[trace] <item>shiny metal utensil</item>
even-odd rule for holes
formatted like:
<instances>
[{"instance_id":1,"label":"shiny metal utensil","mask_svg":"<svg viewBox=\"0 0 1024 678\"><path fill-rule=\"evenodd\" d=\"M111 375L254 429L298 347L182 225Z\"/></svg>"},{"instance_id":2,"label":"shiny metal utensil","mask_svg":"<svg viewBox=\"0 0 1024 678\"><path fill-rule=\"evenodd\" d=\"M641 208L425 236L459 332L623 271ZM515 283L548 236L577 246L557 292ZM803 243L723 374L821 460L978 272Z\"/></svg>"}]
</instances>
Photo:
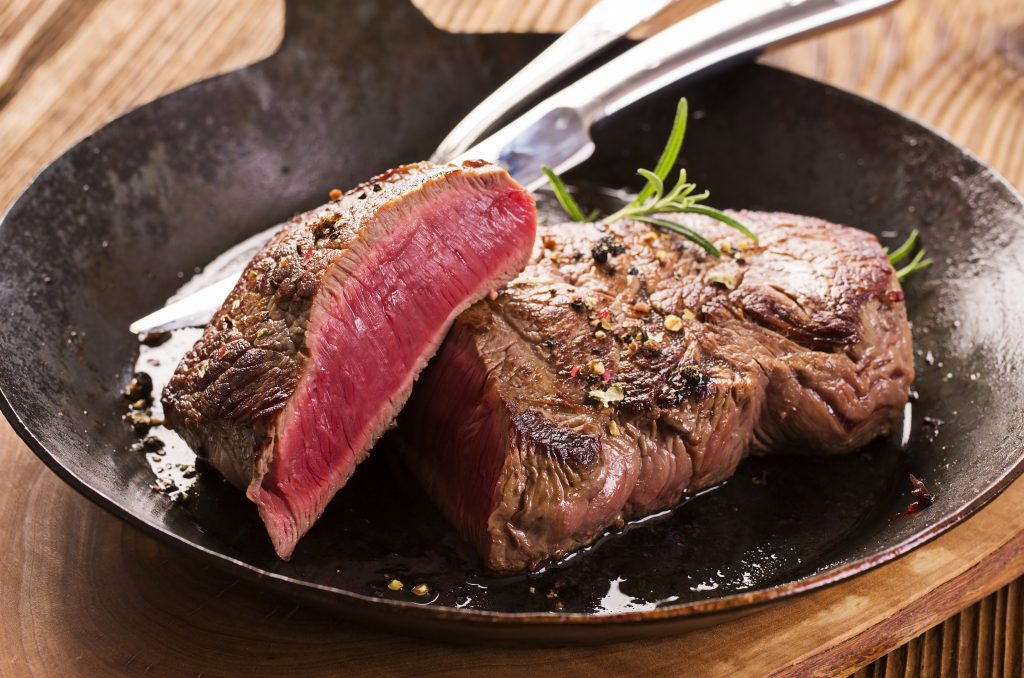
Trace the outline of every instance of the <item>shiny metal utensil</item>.
<instances>
[{"instance_id":1,"label":"shiny metal utensil","mask_svg":"<svg viewBox=\"0 0 1024 678\"><path fill-rule=\"evenodd\" d=\"M443 163L463 152L504 115L527 100L545 86L624 36L633 28L651 18L676 0L599 0L586 14L552 44L479 104L451 131L431 156L433 162ZM235 273L200 290L169 302L162 308L132 323L129 330L135 333L157 332L205 324L230 292L237 280ZM279 224L258 234L232 249L250 249L253 254L279 229Z\"/></svg>"},{"instance_id":2,"label":"shiny metal utensil","mask_svg":"<svg viewBox=\"0 0 1024 678\"><path fill-rule=\"evenodd\" d=\"M515 179L532 191L545 183L540 167L547 164L561 173L585 161L595 150L589 131L594 123L679 80L710 68L753 57L764 49L865 16L895 4L895 0L722 0L653 36L550 97L453 160L484 159L499 162ZM131 323L130 330L136 333L165 330L208 322L225 297L218 298L206 288L176 302L173 314L165 308ZM214 285L231 290L223 280Z\"/></svg>"},{"instance_id":3,"label":"shiny metal utensil","mask_svg":"<svg viewBox=\"0 0 1024 678\"><path fill-rule=\"evenodd\" d=\"M864 16L894 4L894 0L723 0L655 35L550 97L502 129L474 146L455 160L477 158L495 160L506 168L515 179L533 191L546 181L539 167L546 164L561 172L580 164L592 154L594 147L589 131L593 123L614 113L676 81L704 70L736 60L750 58L766 48Z\"/></svg>"},{"instance_id":4,"label":"shiny metal utensil","mask_svg":"<svg viewBox=\"0 0 1024 678\"><path fill-rule=\"evenodd\" d=\"M474 108L445 138L430 158L432 162L446 162L464 152L516 105L523 103L545 86L609 45L674 2L674 0L601 0L559 38L515 75Z\"/></svg>"}]
</instances>

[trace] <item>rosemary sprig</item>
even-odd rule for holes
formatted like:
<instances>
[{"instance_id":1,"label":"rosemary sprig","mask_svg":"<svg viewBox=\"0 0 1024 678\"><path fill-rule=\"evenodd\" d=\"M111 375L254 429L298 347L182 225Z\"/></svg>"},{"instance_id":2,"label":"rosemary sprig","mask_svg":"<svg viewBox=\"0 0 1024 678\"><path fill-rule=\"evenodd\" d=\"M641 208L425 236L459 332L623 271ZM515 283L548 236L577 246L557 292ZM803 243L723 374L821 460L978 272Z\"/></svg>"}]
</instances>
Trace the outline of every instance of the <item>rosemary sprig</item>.
<instances>
[{"instance_id":1,"label":"rosemary sprig","mask_svg":"<svg viewBox=\"0 0 1024 678\"><path fill-rule=\"evenodd\" d=\"M676 113L669 137L653 173L660 179L660 186L674 166L684 140L688 118L688 102L686 98L681 98L677 105ZM654 193L654 186L649 181L633 202L637 204L642 203Z\"/></svg>"},{"instance_id":2,"label":"rosemary sprig","mask_svg":"<svg viewBox=\"0 0 1024 678\"><path fill-rule=\"evenodd\" d=\"M906 278L911 275L932 265L933 261L931 258L926 258L926 251L922 249L914 257L909 264L897 270L896 274L898 279L902 282Z\"/></svg>"},{"instance_id":3,"label":"rosemary sprig","mask_svg":"<svg viewBox=\"0 0 1024 678\"><path fill-rule=\"evenodd\" d=\"M688 113L688 102L684 97L678 103L674 122L666 145L654 170L639 168L636 173L646 180L644 187L631 202L619 210L601 220L605 225L624 219L634 219L677 234L690 240L717 258L722 254L711 242L689 227L658 216L667 213L693 213L710 217L738 230L755 243L759 242L757 236L739 221L712 207L702 204L710 195L707 190L697 192L696 184L688 181L686 170L680 169L678 179L670 190L666 190L665 182L676 163L685 135ZM556 197L568 215L575 221L586 221L582 211L569 193L564 183L550 167L543 166L542 170L550 181Z\"/></svg>"},{"instance_id":4,"label":"rosemary sprig","mask_svg":"<svg viewBox=\"0 0 1024 678\"><path fill-rule=\"evenodd\" d=\"M916 246L919 239L919 232L917 229L913 229L905 242L895 251L889 254L889 260L891 264L895 265L905 258Z\"/></svg>"},{"instance_id":5,"label":"rosemary sprig","mask_svg":"<svg viewBox=\"0 0 1024 678\"><path fill-rule=\"evenodd\" d=\"M652 216L638 216L634 219L677 234L682 236L690 240L715 257L721 257L721 252L715 245L695 231L677 222Z\"/></svg>"},{"instance_id":6,"label":"rosemary sprig","mask_svg":"<svg viewBox=\"0 0 1024 678\"><path fill-rule=\"evenodd\" d=\"M930 266L934 261L930 258L926 258L927 254L925 248L921 248L915 255L907 265L897 270L896 273L898 280L902 281L906 278L914 273ZM902 245L889 255L889 260L894 266L907 257L917 246L919 239L919 231L914 228L908 238Z\"/></svg>"},{"instance_id":7,"label":"rosemary sprig","mask_svg":"<svg viewBox=\"0 0 1024 678\"><path fill-rule=\"evenodd\" d=\"M569 192L563 181L554 171L549 165L542 165L541 169L551 185L556 197L563 209L571 219L578 222L582 222L586 220L579 206Z\"/></svg>"}]
</instances>

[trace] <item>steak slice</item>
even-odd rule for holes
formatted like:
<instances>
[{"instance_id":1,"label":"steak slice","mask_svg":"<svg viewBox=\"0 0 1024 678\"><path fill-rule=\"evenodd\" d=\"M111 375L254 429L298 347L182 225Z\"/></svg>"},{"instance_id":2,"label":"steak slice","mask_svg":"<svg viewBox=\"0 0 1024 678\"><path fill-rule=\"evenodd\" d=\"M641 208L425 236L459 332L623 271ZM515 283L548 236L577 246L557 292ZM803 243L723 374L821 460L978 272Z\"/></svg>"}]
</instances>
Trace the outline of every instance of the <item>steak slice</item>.
<instances>
[{"instance_id":1,"label":"steak slice","mask_svg":"<svg viewBox=\"0 0 1024 678\"><path fill-rule=\"evenodd\" d=\"M851 451L892 429L905 404L913 374L910 332L898 279L877 239L862 231L799 215L734 212L761 237L759 246L707 217L667 215L707 235L723 249L721 260L710 257L692 243L635 222L601 225L572 223L542 228L530 265L493 300L481 301L460 316L400 417L400 431L416 437L404 446L407 460L430 495L479 552L487 569L496 572L529 570L590 543L610 527L676 505L693 493L727 479L747 453L829 454Z\"/></svg>"},{"instance_id":2,"label":"steak slice","mask_svg":"<svg viewBox=\"0 0 1024 678\"><path fill-rule=\"evenodd\" d=\"M454 318L475 300L512 278L528 259L536 228L535 206L530 195L497 166L474 162L459 166L410 165L387 173L323 206L296 217L253 258L229 297L179 366L162 394L168 422L192 447L257 504L278 555L287 559L338 489L342 487L405 402L417 375L437 348Z\"/></svg>"}]
</instances>

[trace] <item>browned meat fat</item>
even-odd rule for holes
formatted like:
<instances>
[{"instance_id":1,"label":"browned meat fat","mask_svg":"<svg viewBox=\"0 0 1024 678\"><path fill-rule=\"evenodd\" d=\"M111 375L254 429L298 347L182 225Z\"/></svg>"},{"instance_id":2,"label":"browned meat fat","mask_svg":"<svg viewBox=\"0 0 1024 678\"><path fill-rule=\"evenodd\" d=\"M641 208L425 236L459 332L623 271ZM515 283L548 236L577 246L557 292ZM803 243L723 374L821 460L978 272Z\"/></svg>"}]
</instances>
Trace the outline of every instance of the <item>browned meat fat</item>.
<instances>
[{"instance_id":1,"label":"browned meat fat","mask_svg":"<svg viewBox=\"0 0 1024 678\"><path fill-rule=\"evenodd\" d=\"M670 215L709 236L725 253L717 260L687 241L630 221L607 227L572 223L541 228L530 265L495 299L478 303L459 317L439 353L426 370L399 422L408 437L407 459L429 493L478 550L487 569L498 572L528 570L592 542L610 526L676 505L689 494L727 479L747 453L826 454L848 452L889 431L903 409L913 375L910 332L898 279L877 239L862 231L803 216L744 212L734 213L760 236L758 245L707 217Z\"/></svg>"}]
</instances>

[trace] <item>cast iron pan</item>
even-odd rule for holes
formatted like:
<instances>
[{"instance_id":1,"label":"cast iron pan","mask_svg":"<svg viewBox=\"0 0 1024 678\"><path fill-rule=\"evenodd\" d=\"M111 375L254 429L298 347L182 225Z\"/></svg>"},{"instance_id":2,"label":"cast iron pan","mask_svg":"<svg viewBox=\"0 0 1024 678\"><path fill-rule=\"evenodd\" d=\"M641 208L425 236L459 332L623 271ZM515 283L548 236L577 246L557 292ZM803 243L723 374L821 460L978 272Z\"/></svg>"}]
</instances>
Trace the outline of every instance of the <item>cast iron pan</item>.
<instances>
[{"instance_id":1,"label":"cast iron pan","mask_svg":"<svg viewBox=\"0 0 1024 678\"><path fill-rule=\"evenodd\" d=\"M892 245L918 226L937 265L906 285L920 374L905 446L898 435L843 458L784 457L748 460L732 480L679 509L607 537L594 548L531 577L490 578L481 574L473 556L392 460L385 442L337 498L288 564L275 559L254 508L213 473L201 469L190 500L179 503L149 488L155 478L145 455L128 450L135 437L123 420L122 390L140 353L128 322L158 306L203 264L245 237L323 201L331 187L346 187L396 164L424 158L460 116L543 47L550 38L526 35L452 35L434 28L408 3L398 0L309 0L288 4L287 35L280 51L264 62L187 88L134 111L85 139L45 169L9 211L0 227L0 309L0 380L3 411L30 447L69 484L108 510L146 532L226 569L361 620L409 632L460 640L607 641L714 623L759 604L827 586L897 557L973 514L1020 473L1024 427L1024 271L1024 203L1006 182L954 144L884 108L810 80L766 67L749 66L678 88L629 109L596 129L597 155L569 177L580 186L628 187L637 166L650 166L660 149L679 95L689 96L693 115L683 155L690 173L713 192L715 205L807 213L868 229ZM908 472L921 477L938 498L933 506L911 517L891 519L909 504ZM392 576L407 584L399 593L386 588ZM408 590L425 582L431 593L417 597Z\"/></svg>"}]
</instances>

